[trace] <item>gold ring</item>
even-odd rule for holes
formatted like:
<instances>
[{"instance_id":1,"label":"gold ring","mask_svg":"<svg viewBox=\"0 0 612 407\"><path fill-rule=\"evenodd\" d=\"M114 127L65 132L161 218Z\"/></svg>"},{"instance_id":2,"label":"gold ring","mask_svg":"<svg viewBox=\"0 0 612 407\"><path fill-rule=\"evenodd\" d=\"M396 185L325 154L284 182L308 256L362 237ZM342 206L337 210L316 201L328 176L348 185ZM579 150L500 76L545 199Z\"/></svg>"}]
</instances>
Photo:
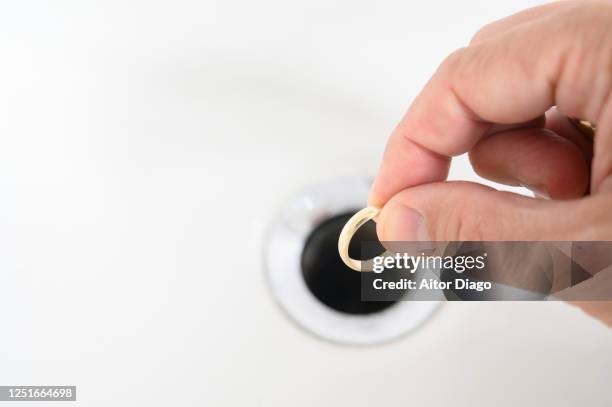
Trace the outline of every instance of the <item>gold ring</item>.
<instances>
[{"instance_id":1,"label":"gold ring","mask_svg":"<svg viewBox=\"0 0 612 407\"><path fill-rule=\"evenodd\" d=\"M588 121L575 118L568 117L571 124L581 133L591 138L593 138L595 134L596 130L596 125Z\"/></svg>"},{"instance_id":2,"label":"gold ring","mask_svg":"<svg viewBox=\"0 0 612 407\"><path fill-rule=\"evenodd\" d=\"M369 270L365 270L363 266L367 262L354 259L349 256L349 245L352 238L358 229L366 223L376 217L380 213L380 209L372 206L370 206L361 210L352 216L343 228L340 234L338 242L338 248L341 259L347 266L356 271L371 271Z\"/></svg>"}]
</instances>

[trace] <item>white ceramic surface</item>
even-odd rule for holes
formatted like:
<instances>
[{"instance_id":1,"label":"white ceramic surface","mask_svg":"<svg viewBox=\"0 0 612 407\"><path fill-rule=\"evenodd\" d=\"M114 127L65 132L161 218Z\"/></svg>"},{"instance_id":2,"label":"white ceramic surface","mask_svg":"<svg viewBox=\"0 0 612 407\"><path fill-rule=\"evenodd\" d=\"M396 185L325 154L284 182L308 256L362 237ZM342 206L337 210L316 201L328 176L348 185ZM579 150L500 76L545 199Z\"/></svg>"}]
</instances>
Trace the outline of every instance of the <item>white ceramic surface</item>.
<instances>
[{"instance_id":1,"label":"white ceramic surface","mask_svg":"<svg viewBox=\"0 0 612 407\"><path fill-rule=\"evenodd\" d=\"M278 208L301 188L341 177L374 173L387 135L439 61L450 51L466 43L479 25L532 4L528 1L463 2L323 1L36 1L0 2L0 385L77 384L79 406L181 405L230 406L347 405L426 406L608 406L612 404L612 331L563 303L449 304L420 329L397 342L370 348L344 347L323 342L297 328L275 305L265 284L259 259L263 230ZM464 159L456 161L452 177L476 180Z\"/></svg>"}]
</instances>

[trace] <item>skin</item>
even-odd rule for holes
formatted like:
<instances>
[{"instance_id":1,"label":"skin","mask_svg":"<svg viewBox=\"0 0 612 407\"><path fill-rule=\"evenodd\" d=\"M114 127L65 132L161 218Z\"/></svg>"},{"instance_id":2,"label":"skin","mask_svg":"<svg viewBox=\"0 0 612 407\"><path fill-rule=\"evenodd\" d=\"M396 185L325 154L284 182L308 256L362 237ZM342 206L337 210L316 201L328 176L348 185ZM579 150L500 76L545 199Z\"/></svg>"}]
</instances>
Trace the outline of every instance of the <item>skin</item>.
<instances>
[{"instance_id":1,"label":"skin","mask_svg":"<svg viewBox=\"0 0 612 407\"><path fill-rule=\"evenodd\" d=\"M564 1L529 9L487 25L477 32L470 44L447 57L417 97L389 138L380 169L369 198L370 204L382 208L376 224L382 241L413 240L544 240L565 241L612 240L612 2L594 1ZM508 185L523 185L535 192L535 199L499 191L475 183L446 181L451 157L468 152L474 170L482 177ZM573 303L612 327L612 302ZM597 134L593 142L570 125L568 115L597 123ZM612 281L611 259L602 266L592 267L588 270L601 281ZM610 258L610 252L601 252L588 257Z\"/></svg>"}]
</instances>

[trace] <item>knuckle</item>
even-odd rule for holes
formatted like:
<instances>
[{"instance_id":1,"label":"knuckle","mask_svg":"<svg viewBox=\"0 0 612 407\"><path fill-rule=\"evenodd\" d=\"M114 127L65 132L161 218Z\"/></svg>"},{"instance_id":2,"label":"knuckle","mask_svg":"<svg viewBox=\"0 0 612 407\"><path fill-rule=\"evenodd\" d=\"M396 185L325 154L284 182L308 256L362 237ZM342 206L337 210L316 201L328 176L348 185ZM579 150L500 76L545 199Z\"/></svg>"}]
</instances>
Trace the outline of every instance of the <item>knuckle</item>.
<instances>
[{"instance_id":1,"label":"knuckle","mask_svg":"<svg viewBox=\"0 0 612 407\"><path fill-rule=\"evenodd\" d=\"M612 3L594 2L584 2L561 12L558 17L559 23L562 27L561 37L556 40L564 46L561 56L561 70L559 74L559 85L557 91L557 99L559 106L566 114L586 117L592 120L596 120L609 97L612 85Z\"/></svg>"},{"instance_id":2,"label":"knuckle","mask_svg":"<svg viewBox=\"0 0 612 407\"><path fill-rule=\"evenodd\" d=\"M483 240L487 238L486 227L486 219L491 216L490 212L483 208L471 199L465 199L465 195L454 196L456 194L449 194L444 205L440 206L444 208L444 213L437 216L438 220L434 234L436 239L443 240L458 241Z\"/></svg>"},{"instance_id":3,"label":"knuckle","mask_svg":"<svg viewBox=\"0 0 612 407\"><path fill-rule=\"evenodd\" d=\"M442 216L438 216L439 221L435 233L439 240L475 241L515 240L519 239L528 240L538 237L531 227L524 227L530 224L525 213L521 209L520 205L512 205L508 206L508 202L516 198L515 194L498 191L487 191L475 187L471 191L464 189L462 194L457 196L449 195L449 201L443 205L445 212Z\"/></svg>"},{"instance_id":4,"label":"knuckle","mask_svg":"<svg viewBox=\"0 0 612 407\"><path fill-rule=\"evenodd\" d=\"M466 60L466 55L469 51L468 52L469 47L464 47L457 49L448 55L443 61L440 66L439 70L444 71L456 71L463 66Z\"/></svg>"},{"instance_id":5,"label":"knuckle","mask_svg":"<svg viewBox=\"0 0 612 407\"><path fill-rule=\"evenodd\" d=\"M468 216L461 216L456 218L455 225L453 225L454 233L456 236L456 240L463 241L468 241L473 240L478 241L485 240L486 236L483 230L483 220L479 213L473 213Z\"/></svg>"},{"instance_id":6,"label":"knuckle","mask_svg":"<svg viewBox=\"0 0 612 407\"><path fill-rule=\"evenodd\" d=\"M479 30L474 33L469 43L471 45L479 43L485 40L491 36L490 32L491 33L493 29L493 27L495 23L488 23L480 28Z\"/></svg>"}]
</instances>

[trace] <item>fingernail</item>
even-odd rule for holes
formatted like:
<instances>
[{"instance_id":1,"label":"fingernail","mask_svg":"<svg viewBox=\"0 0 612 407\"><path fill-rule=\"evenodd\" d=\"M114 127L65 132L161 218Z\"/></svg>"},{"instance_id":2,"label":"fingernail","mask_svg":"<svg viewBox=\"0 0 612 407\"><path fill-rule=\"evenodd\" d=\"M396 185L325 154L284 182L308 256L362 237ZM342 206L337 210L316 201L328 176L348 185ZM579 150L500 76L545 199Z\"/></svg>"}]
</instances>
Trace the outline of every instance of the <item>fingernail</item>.
<instances>
[{"instance_id":1,"label":"fingernail","mask_svg":"<svg viewBox=\"0 0 612 407\"><path fill-rule=\"evenodd\" d=\"M533 185L522 184L522 186L528 189L533 192L536 197L544 199L549 199L550 195L547 189L544 185Z\"/></svg>"},{"instance_id":2,"label":"fingernail","mask_svg":"<svg viewBox=\"0 0 612 407\"><path fill-rule=\"evenodd\" d=\"M386 224L384 226L384 232L383 241L429 241L427 230L423 216L417 211L404 205L400 205L390 208L391 212L385 215Z\"/></svg>"}]
</instances>

